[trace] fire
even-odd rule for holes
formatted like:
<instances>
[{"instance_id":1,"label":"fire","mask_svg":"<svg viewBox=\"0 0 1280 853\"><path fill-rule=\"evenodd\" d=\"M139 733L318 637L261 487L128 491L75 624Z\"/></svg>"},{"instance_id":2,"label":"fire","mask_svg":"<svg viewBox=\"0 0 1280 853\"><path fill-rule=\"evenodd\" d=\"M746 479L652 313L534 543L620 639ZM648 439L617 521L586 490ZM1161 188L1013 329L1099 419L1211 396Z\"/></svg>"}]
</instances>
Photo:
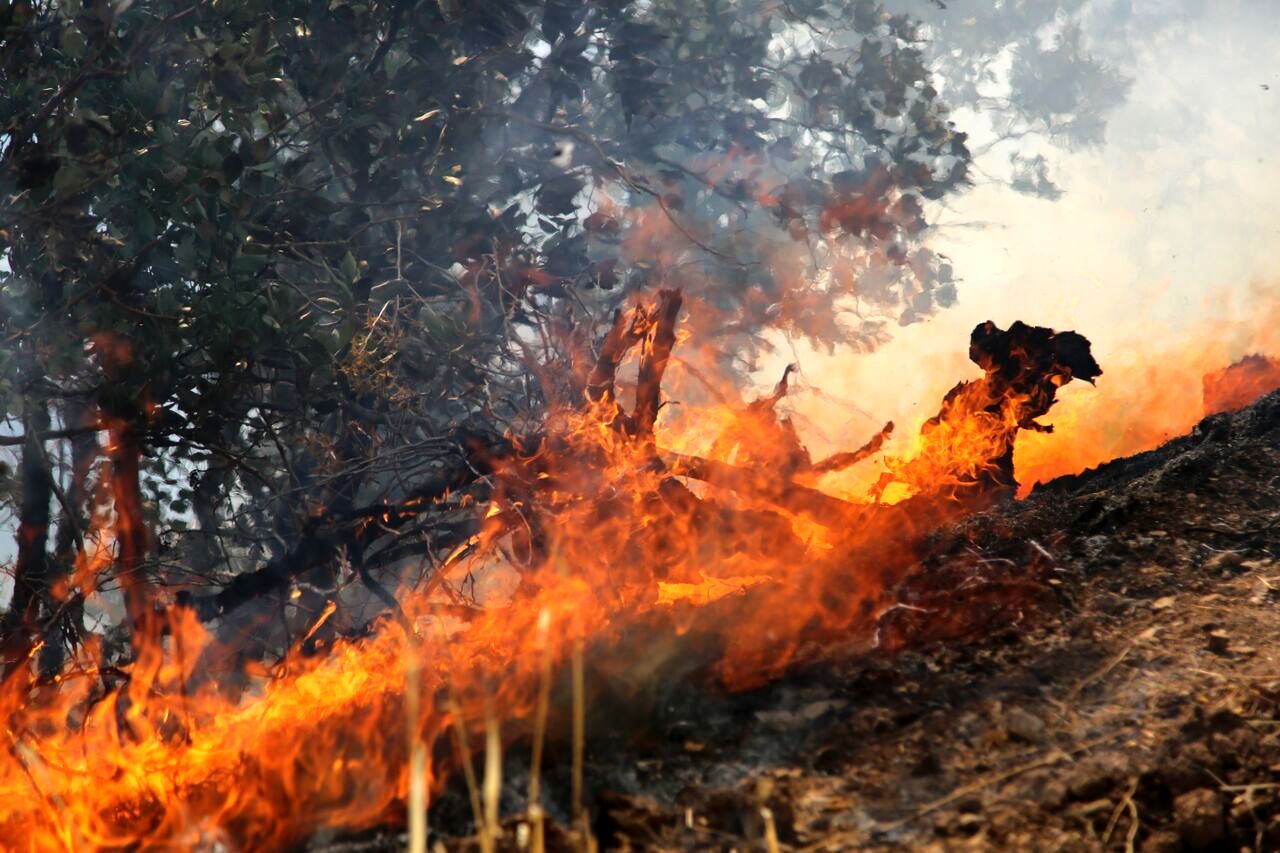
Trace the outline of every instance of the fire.
<instances>
[{"instance_id":1,"label":"fire","mask_svg":"<svg viewBox=\"0 0 1280 853\"><path fill-rule=\"evenodd\" d=\"M1274 369L1280 359L1280 302L1258 291L1252 301L1257 307L1246 322L1205 322L1188 331L1177 346L1154 346L1144 338L1105 355L1107 379L1086 394L1076 387L1065 388L1053 416L1054 434L1024 433L1015 452L1015 465L1025 486L1079 472L1114 459L1151 449L1174 437L1187 433L1205 416L1245 405L1280 385L1280 370ZM1253 357L1241 359L1243 353L1254 353Z\"/></svg>"},{"instance_id":2,"label":"fire","mask_svg":"<svg viewBox=\"0 0 1280 853\"><path fill-rule=\"evenodd\" d=\"M919 535L1015 488L1025 455L1019 435L1048 436L1040 419L1074 378L1091 381L1101 373L1081 335L1016 324L1005 331L987 323L974 330L970 354L985 376L955 386L932 417L890 459L882 456L892 423L859 448L814 461L781 405L789 392L790 368L770 395L744 403L724 395L704 406L664 406L659 390L678 343L679 292L663 291L655 302L620 315L596 355L569 368L579 392L555 402L537 429L480 450L493 487L487 500L471 503L480 531L450 550L426 580L400 592L397 611L365 639L333 639L323 627L336 618L334 600L316 606L289 652L270 664L237 665L236 649L213 638L191 609L170 603L137 635L131 664L100 637L77 649L63 673L45 684L26 666L14 666L0 692L8 748L0 762L0 835L32 850L185 847L276 849L301 843L318 827L356 828L402 820L415 764L436 793L458 775L464 738L479 734L493 708L502 709L502 731L513 741L529 734L549 669L563 666L582 646L603 654L634 624L646 620L700 638L731 688L759 683L834 641L874 644L878 615L893 607L893 590L911 568ZM108 541L120 552L118 518L98 520L107 529L89 537L74 583L92 587ZM860 469L879 486L870 492L831 488L847 472ZM1054 438L1080 423L1057 416ZM467 583L490 583L488 595L466 594Z\"/></svg>"},{"instance_id":3,"label":"fire","mask_svg":"<svg viewBox=\"0 0 1280 853\"><path fill-rule=\"evenodd\" d=\"M1247 356L1229 366L1205 375L1203 381L1204 411L1206 415L1235 410L1245 407L1263 395L1280 387L1280 360L1255 353Z\"/></svg>"},{"instance_id":4,"label":"fire","mask_svg":"<svg viewBox=\"0 0 1280 853\"><path fill-rule=\"evenodd\" d=\"M768 582L771 578L766 575L721 578L708 576L704 574L699 582L691 583L659 582L656 604L672 604L682 601L705 605L757 585Z\"/></svg>"}]
</instances>

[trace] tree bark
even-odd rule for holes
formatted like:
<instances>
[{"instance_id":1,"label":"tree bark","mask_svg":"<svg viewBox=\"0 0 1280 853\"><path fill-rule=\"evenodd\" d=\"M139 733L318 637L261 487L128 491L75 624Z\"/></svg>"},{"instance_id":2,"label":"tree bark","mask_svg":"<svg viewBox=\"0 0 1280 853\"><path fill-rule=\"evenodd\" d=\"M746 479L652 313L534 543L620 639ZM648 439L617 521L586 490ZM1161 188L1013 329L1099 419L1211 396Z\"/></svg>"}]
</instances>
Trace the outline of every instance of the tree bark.
<instances>
[{"instance_id":1,"label":"tree bark","mask_svg":"<svg viewBox=\"0 0 1280 853\"><path fill-rule=\"evenodd\" d=\"M611 400L615 397L614 385L617 369L628 351L643 338L645 327L645 315L641 308L627 314L619 310L615 313L613 323L602 343L599 355L586 383L586 397L591 402Z\"/></svg>"},{"instance_id":2,"label":"tree bark","mask_svg":"<svg viewBox=\"0 0 1280 853\"><path fill-rule=\"evenodd\" d=\"M657 305L650 311L650 324L643 346L637 380L636 400L632 415L633 433L639 438L651 437L661 403L661 385L666 366L675 343L675 324L682 305L682 293L678 290L660 290Z\"/></svg>"},{"instance_id":3,"label":"tree bark","mask_svg":"<svg viewBox=\"0 0 1280 853\"><path fill-rule=\"evenodd\" d=\"M99 453L96 416L82 401L70 399L62 407L61 416L69 431L70 463L69 478L64 492L60 495L61 513L58 520L52 561L49 567L49 582L52 590L73 573L77 554L83 550L85 543L85 509L89 498L87 487L89 473ZM65 594L71 597L61 603L53 602L58 608L56 618L51 617L44 627L44 646L40 655L39 669L43 677L50 677L61 671L65 658L66 644L79 642L83 633L83 596L68 589Z\"/></svg>"},{"instance_id":4,"label":"tree bark","mask_svg":"<svg viewBox=\"0 0 1280 853\"><path fill-rule=\"evenodd\" d=\"M47 545L52 493L52 477L40 434L49 428L49 415L46 402L28 394L23 420L26 437L20 466L21 500L17 538L18 549L14 572L14 584L11 602L3 621L3 630L6 674L25 664L33 648L39 626L40 604L47 596L47 574L48 564Z\"/></svg>"},{"instance_id":5,"label":"tree bark","mask_svg":"<svg viewBox=\"0 0 1280 853\"><path fill-rule=\"evenodd\" d=\"M109 457L111 465L110 482L115 512L115 529L118 551L116 574L124 593L126 609L136 637L146 635L151 629L154 612L148 593L148 586L142 572L149 539L144 516L140 479L142 450L140 425L130 420L109 423L110 444Z\"/></svg>"}]
</instances>

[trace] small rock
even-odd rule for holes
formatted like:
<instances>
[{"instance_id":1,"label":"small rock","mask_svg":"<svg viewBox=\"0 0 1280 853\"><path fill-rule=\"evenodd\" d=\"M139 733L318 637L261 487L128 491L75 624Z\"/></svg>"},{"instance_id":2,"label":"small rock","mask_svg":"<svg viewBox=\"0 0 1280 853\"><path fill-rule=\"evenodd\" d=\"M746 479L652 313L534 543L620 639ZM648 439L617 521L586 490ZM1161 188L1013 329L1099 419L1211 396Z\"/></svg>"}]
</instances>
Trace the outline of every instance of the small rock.
<instances>
[{"instance_id":1,"label":"small rock","mask_svg":"<svg viewBox=\"0 0 1280 853\"><path fill-rule=\"evenodd\" d=\"M1145 853L1178 853L1182 844L1177 833L1165 830L1156 832L1151 835L1142 843L1141 850Z\"/></svg>"},{"instance_id":2,"label":"small rock","mask_svg":"<svg viewBox=\"0 0 1280 853\"><path fill-rule=\"evenodd\" d=\"M1209 788L1200 788L1177 797L1174 804L1174 813L1175 825L1185 848L1192 850L1205 850L1213 847L1225 838L1225 825L1222 802L1217 793Z\"/></svg>"},{"instance_id":3,"label":"small rock","mask_svg":"<svg viewBox=\"0 0 1280 853\"><path fill-rule=\"evenodd\" d=\"M1042 808L1051 811L1055 811L1061 808L1066 801L1069 793L1066 785L1061 780L1053 779L1046 782L1040 792L1037 801Z\"/></svg>"},{"instance_id":4,"label":"small rock","mask_svg":"<svg viewBox=\"0 0 1280 853\"><path fill-rule=\"evenodd\" d=\"M1028 743L1038 743L1044 739L1046 724L1042 719L1020 707L1015 706L1005 711L1005 727L1011 736Z\"/></svg>"},{"instance_id":5,"label":"small rock","mask_svg":"<svg viewBox=\"0 0 1280 853\"><path fill-rule=\"evenodd\" d=\"M1155 600L1151 605L1153 610L1164 610L1173 606L1176 602L1176 598L1173 596L1164 596Z\"/></svg>"},{"instance_id":6,"label":"small rock","mask_svg":"<svg viewBox=\"0 0 1280 853\"><path fill-rule=\"evenodd\" d=\"M1111 542L1110 538L1104 535L1096 535L1086 538L1083 542L1083 551L1086 559L1092 562L1096 562L1109 547Z\"/></svg>"},{"instance_id":7,"label":"small rock","mask_svg":"<svg viewBox=\"0 0 1280 853\"><path fill-rule=\"evenodd\" d=\"M998 836L1004 836L1016 830L1023 822L1023 817L1018 811L1010 809L1002 809L988 815L988 824L992 833Z\"/></svg>"},{"instance_id":8,"label":"small rock","mask_svg":"<svg viewBox=\"0 0 1280 853\"><path fill-rule=\"evenodd\" d=\"M777 728L793 728L816 720L831 712L840 710L847 706L847 702L843 700L821 700L809 703L794 710L764 710L755 712L755 716L758 720L766 725Z\"/></svg>"},{"instance_id":9,"label":"small rock","mask_svg":"<svg viewBox=\"0 0 1280 853\"><path fill-rule=\"evenodd\" d=\"M1110 791L1117 781L1129 772L1130 768L1117 756L1105 754L1086 759L1077 764L1066 780L1071 799L1078 801L1087 801L1099 798Z\"/></svg>"},{"instance_id":10,"label":"small rock","mask_svg":"<svg viewBox=\"0 0 1280 853\"><path fill-rule=\"evenodd\" d=\"M1215 572L1224 573L1243 569L1243 559L1239 553L1228 551L1214 553L1204 564L1204 569L1209 572Z\"/></svg>"},{"instance_id":11,"label":"small rock","mask_svg":"<svg viewBox=\"0 0 1280 853\"><path fill-rule=\"evenodd\" d=\"M1214 629L1208 632L1207 641L1207 647L1210 652L1221 655L1226 654L1230 645L1231 638L1229 633L1223 629Z\"/></svg>"},{"instance_id":12,"label":"small rock","mask_svg":"<svg viewBox=\"0 0 1280 853\"><path fill-rule=\"evenodd\" d=\"M1188 741L1181 750L1177 750L1159 769L1159 775L1164 784L1175 797L1206 785L1213 781L1212 773L1220 769L1220 758L1213 755L1202 740Z\"/></svg>"}]
</instances>

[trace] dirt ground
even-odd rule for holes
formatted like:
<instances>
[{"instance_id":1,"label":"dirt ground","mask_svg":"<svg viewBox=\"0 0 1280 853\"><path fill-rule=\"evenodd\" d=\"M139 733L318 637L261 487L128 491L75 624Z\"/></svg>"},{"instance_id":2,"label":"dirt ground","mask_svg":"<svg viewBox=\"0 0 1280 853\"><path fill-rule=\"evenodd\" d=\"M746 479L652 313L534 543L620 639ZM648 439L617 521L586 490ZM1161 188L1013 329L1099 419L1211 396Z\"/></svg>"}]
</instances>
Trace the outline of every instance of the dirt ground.
<instances>
[{"instance_id":1,"label":"dirt ground","mask_svg":"<svg viewBox=\"0 0 1280 853\"><path fill-rule=\"evenodd\" d=\"M932 555L901 591L906 606L881 624L881 650L839 652L755 693L722 695L694 685L664 697L641 738L601 733L588 742L585 791L594 835L602 849L689 850L769 850L853 850L1280 850L1280 398L1278 392L1240 413L1216 416L1163 448L1044 486L1027 499L982 514L935 536ZM987 615L976 637L948 637L947 611ZM520 810L521 771L514 756L506 769L513 795L508 814ZM447 826L463 805L446 801L433 810L433 826ZM549 793L567 792L567 770L560 761L547 780ZM384 834L340 847L365 850L404 841ZM574 846L559 830L548 837L551 848ZM457 837L444 840L449 850L471 846ZM503 844L517 849L517 826Z\"/></svg>"}]
</instances>

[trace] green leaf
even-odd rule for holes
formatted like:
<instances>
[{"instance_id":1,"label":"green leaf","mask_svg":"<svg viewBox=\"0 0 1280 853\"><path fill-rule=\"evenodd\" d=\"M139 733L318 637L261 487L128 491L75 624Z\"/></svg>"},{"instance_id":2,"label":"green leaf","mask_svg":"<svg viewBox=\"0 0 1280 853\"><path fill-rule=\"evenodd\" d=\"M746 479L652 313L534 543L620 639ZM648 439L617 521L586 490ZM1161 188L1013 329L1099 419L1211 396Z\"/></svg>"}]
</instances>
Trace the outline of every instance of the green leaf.
<instances>
[{"instance_id":1,"label":"green leaf","mask_svg":"<svg viewBox=\"0 0 1280 853\"><path fill-rule=\"evenodd\" d=\"M196 247L196 236L193 232L188 232L181 237L175 250L175 258L179 264L189 269L195 266L198 261Z\"/></svg>"},{"instance_id":2,"label":"green leaf","mask_svg":"<svg viewBox=\"0 0 1280 853\"><path fill-rule=\"evenodd\" d=\"M53 192L56 197L62 198L78 190L84 185L85 173L77 166L70 163L63 163L53 177Z\"/></svg>"},{"instance_id":3,"label":"green leaf","mask_svg":"<svg viewBox=\"0 0 1280 853\"><path fill-rule=\"evenodd\" d=\"M159 233L159 227L155 218L145 207L138 207L134 216L134 243L139 246L149 241Z\"/></svg>"},{"instance_id":4,"label":"green leaf","mask_svg":"<svg viewBox=\"0 0 1280 853\"><path fill-rule=\"evenodd\" d=\"M358 276L358 265L356 259L349 250L343 258L339 269L345 284L354 284Z\"/></svg>"},{"instance_id":5,"label":"green leaf","mask_svg":"<svg viewBox=\"0 0 1280 853\"><path fill-rule=\"evenodd\" d=\"M63 28L59 36L59 48L71 59L78 60L83 57L85 45L84 37L78 26L71 24Z\"/></svg>"},{"instance_id":6,"label":"green leaf","mask_svg":"<svg viewBox=\"0 0 1280 853\"><path fill-rule=\"evenodd\" d=\"M271 259L269 255L251 254L241 254L231 263L231 270L232 274L250 276L255 275L270 263Z\"/></svg>"}]
</instances>

